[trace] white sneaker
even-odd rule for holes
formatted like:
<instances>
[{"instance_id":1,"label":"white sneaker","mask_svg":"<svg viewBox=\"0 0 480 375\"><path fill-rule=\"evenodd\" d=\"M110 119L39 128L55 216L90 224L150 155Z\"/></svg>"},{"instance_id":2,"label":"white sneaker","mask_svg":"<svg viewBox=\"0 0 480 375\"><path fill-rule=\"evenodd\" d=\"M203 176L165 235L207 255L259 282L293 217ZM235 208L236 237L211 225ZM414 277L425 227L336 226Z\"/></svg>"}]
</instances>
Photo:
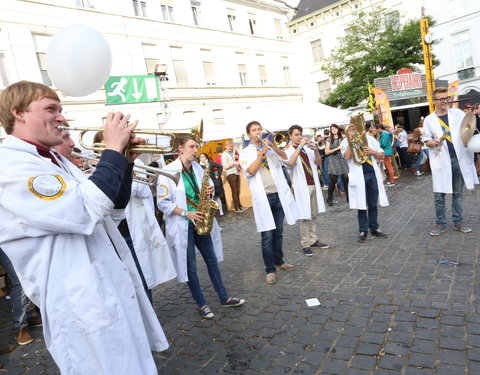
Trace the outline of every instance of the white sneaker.
<instances>
[{"instance_id":1,"label":"white sneaker","mask_svg":"<svg viewBox=\"0 0 480 375\"><path fill-rule=\"evenodd\" d=\"M423 175L423 172L415 172L415 175L419 176Z\"/></svg>"}]
</instances>

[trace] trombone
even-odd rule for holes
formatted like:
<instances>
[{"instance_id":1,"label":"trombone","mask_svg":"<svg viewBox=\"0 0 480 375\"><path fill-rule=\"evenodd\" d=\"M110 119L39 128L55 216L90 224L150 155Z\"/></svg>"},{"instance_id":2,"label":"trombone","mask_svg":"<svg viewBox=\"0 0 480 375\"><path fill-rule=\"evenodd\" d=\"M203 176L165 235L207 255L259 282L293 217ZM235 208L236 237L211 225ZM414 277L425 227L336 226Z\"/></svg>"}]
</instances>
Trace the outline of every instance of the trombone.
<instances>
[{"instance_id":1,"label":"trombone","mask_svg":"<svg viewBox=\"0 0 480 375\"><path fill-rule=\"evenodd\" d=\"M267 134L269 134L273 136L273 142L277 148L282 149L286 147L288 145L289 141L289 137L288 132L284 131L280 131L276 133L274 133L265 128L262 129L265 130ZM268 149L272 151L275 156L276 159L282 163L285 164L288 162L281 157L280 157L274 149L263 140L262 136L258 136L258 138L261 142L263 145L267 146Z\"/></svg>"},{"instance_id":2,"label":"trombone","mask_svg":"<svg viewBox=\"0 0 480 375\"><path fill-rule=\"evenodd\" d=\"M154 135L155 137L162 136L170 137L170 147L165 147L157 144L131 145L127 145L125 152L128 153L170 153L175 152L178 148L178 138L183 136L192 137L199 142L202 142L203 136L203 120L201 120L197 126L191 129L183 129L178 131L174 130L140 129L135 129L133 133L137 134ZM105 143L99 142L88 145L83 140L84 135L88 132L103 132L104 128L90 127L79 127L59 126L59 130L70 130L79 131L79 143L84 149L91 150L95 152L102 152L105 148Z\"/></svg>"},{"instance_id":3,"label":"trombone","mask_svg":"<svg viewBox=\"0 0 480 375\"><path fill-rule=\"evenodd\" d=\"M174 181L175 185L177 185L179 181L181 175L181 171L166 171L166 170L149 166L139 165L135 165L133 169L134 175L132 179L134 181L152 186L156 186L159 175L162 175L171 179ZM84 159L88 167L93 170L96 168L96 163L98 163L100 159L100 155L95 153L88 155L84 155L73 152L71 154L72 157L78 157Z\"/></svg>"}]
</instances>

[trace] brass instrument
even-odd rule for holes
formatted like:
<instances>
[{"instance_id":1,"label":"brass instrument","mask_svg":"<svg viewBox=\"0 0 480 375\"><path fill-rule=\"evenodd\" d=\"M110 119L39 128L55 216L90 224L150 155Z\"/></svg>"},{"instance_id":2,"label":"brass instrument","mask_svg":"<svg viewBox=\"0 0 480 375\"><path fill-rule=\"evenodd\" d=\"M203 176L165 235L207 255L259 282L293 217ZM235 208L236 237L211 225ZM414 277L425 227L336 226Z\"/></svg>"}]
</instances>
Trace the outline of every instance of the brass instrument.
<instances>
[{"instance_id":1,"label":"brass instrument","mask_svg":"<svg viewBox=\"0 0 480 375\"><path fill-rule=\"evenodd\" d=\"M350 124L346 128L345 132L349 145L352 158L355 164L359 165L363 164L369 160L369 156L364 153L364 148L368 147L367 132L365 125L365 121L362 112L361 114L351 117ZM350 133L350 136L347 135Z\"/></svg>"},{"instance_id":2,"label":"brass instrument","mask_svg":"<svg viewBox=\"0 0 480 375\"><path fill-rule=\"evenodd\" d=\"M197 126L191 129L174 130L142 129L135 129L134 132L136 135L140 134L157 136L165 136L170 137L170 147L164 147L157 144L131 145L127 145L126 150L127 153L170 153L175 152L178 148L178 143L177 138L183 136L194 137L198 142L202 142L203 136L203 119ZM105 148L105 143L101 142L90 145L86 145L83 140L84 135L88 132L102 132L104 128L88 127L76 127L58 126L59 130L69 130L80 131L79 138L79 143L84 149L91 150L95 152L102 152Z\"/></svg>"},{"instance_id":3,"label":"brass instrument","mask_svg":"<svg viewBox=\"0 0 480 375\"><path fill-rule=\"evenodd\" d=\"M156 186L157 184L158 176L161 175L165 176L173 180L176 185L178 184L181 175L181 171L166 171L162 169L148 166L140 165L135 165L133 169L134 175L132 179L134 181L152 186ZM98 163L100 159L100 155L95 153L87 156L73 152L71 154L72 157L79 157L84 159L88 167L93 170L96 168L96 163ZM91 163L95 161L95 164Z\"/></svg>"},{"instance_id":4,"label":"brass instrument","mask_svg":"<svg viewBox=\"0 0 480 375\"><path fill-rule=\"evenodd\" d=\"M198 223L195 227L196 233L200 235L207 235L211 233L213 226L213 222L215 215L216 210L220 208L215 201L210 198L209 194L207 194L207 189L209 186L209 165L208 159L204 161L205 167L201 186L201 190L199 196L199 202L197 208L198 211L204 213L204 220Z\"/></svg>"},{"instance_id":5,"label":"brass instrument","mask_svg":"<svg viewBox=\"0 0 480 375\"><path fill-rule=\"evenodd\" d=\"M287 131L279 131L275 133L272 132L265 128L263 128L267 133L273 136L273 142L275 146L281 149L285 148L288 144L290 140L290 139L289 135ZM261 138L262 143L266 145L266 143ZM267 145L267 147L269 147L270 148L271 147Z\"/></svg>"}]
</instances>

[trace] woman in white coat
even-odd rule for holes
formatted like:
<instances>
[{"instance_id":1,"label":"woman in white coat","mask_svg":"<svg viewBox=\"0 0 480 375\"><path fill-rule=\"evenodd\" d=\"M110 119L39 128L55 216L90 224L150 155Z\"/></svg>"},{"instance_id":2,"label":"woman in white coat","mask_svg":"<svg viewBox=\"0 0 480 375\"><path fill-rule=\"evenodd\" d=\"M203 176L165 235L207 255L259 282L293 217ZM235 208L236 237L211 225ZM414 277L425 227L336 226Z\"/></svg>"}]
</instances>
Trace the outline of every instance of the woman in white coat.
<instances>
[{"instance_id":1,"label":"woman in white coat","mask_svg":"<svg viewBox=\"0 0 480 375\"><path fill-rule=\"evenodd\" d=\"M222 280L218 263L223 259L223 253L221 239L218 225L215 218L211 235L200 235L196 233L195 226L204 220L204 213L197 211L198 200L202 187L203 174L207 172L195 161L198 150L198 142L188 137L178 137L178 145L179 157L164 169L174 172L181 171L181 177L177 186L172 180L164 176L160 176L157 191L157 204L159 208L165 215L166 229L166 238L172 252L172 257L176 268L179 281L188 283L192 296L198 306L200 315L206 318L213 318L214 314L207 304L201 289L196 266L196 247L204 259L210 278L220 300L222 306L229 307L241 306L246 300L229 296ZM211 180L206 192L211 195L214 190Z\"/></svg>"},{"instance_id":2,"label":"woman in white coat","mask_svg":"<svg viewBox=\"0 0 480 375\"><path fill-rule=\"evenodd\" d=\"M389 205L384 186L381 172L378 166L378 162L384 159L384 155L383 150L377 140L369 134L366 135L368 147L363 147L363 151L369 158L366 162L360 165L355 163L348 140L353 136L356 131L353 126L348 126L346 133L346 137L340 145L340 149L349 167L349 184L348 188L349 200L349 205L351 209L358 209L357 213L359 225L359 234L358 242L362 243L366 242L368 231L374 236L380 238L388 237L383 232L379 231L378 214L378 204L383 207Z\"/></svg>"}]
</instances>

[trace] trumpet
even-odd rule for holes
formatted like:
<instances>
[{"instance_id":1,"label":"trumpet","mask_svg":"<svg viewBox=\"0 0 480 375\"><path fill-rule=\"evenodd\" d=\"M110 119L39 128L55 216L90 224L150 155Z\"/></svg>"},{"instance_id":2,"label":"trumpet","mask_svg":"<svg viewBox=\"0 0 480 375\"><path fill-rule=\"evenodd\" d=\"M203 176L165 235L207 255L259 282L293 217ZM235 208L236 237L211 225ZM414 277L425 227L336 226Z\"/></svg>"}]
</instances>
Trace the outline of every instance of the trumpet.
<instances>
[{"instance_id":1,"label":"trumpet","mask_svg":"<svg viewBox=\"0 0 480 375\"><path fill-rule=\"evenodd\" d=\"M168 148L157 144L131 145L127 145L125 152L128 153L170 153L175 152L178 148L178 137L186 136L187 137L192 137L201 143L203 139L203 120L201 120L197 126L191 129L173 130L141 129L135 129L134 132L136 135L141 134L158 137L159 136L165 136L170 137L170 144ZM105 148L105 143L101 142L95 143L88 145L83 140L84 135L88 132L103 132L103 128L91 127L80 127L58 126L59 130L70 130L79 131L79 143L84 149L91 150L95 152L102 152Z\"/></svg>"},{"instance_id":2,"label":"trumpet","mask_svg":"<svg viewBox=\"0 0 480 375\"><path fill-rule=\"evenodd\" d=\"M181 175L181 171L168 171L158 168L148 166L140 165L135 165L133 169L134 175L132 179L134 181L152 186L156 186L159 175L165 176L173 180L176 185L178 184ZM100 159L100 155L96 154L84 155L73 152L71 154L72 157L79 157L84 159L87 165L91 169L96 169L96 163L98 163Z\"/></svg>"},{"instance_id":3,"label":"trumpet","mask_svg":"<svg viewBox=\"0 0 480 375\"><path fill-rule=\"evenodd\" d=\"M287 131L279 131L275 133L272 132L265 128L262 129L267 133L273 136L273 143L274 143L276 147L283 149L284 148L288 145L289 141L289 135ZM260 138L261 142L268 147L271 148L268 144L265 143L261 137Z\"/></svg>"}]
</instances>

